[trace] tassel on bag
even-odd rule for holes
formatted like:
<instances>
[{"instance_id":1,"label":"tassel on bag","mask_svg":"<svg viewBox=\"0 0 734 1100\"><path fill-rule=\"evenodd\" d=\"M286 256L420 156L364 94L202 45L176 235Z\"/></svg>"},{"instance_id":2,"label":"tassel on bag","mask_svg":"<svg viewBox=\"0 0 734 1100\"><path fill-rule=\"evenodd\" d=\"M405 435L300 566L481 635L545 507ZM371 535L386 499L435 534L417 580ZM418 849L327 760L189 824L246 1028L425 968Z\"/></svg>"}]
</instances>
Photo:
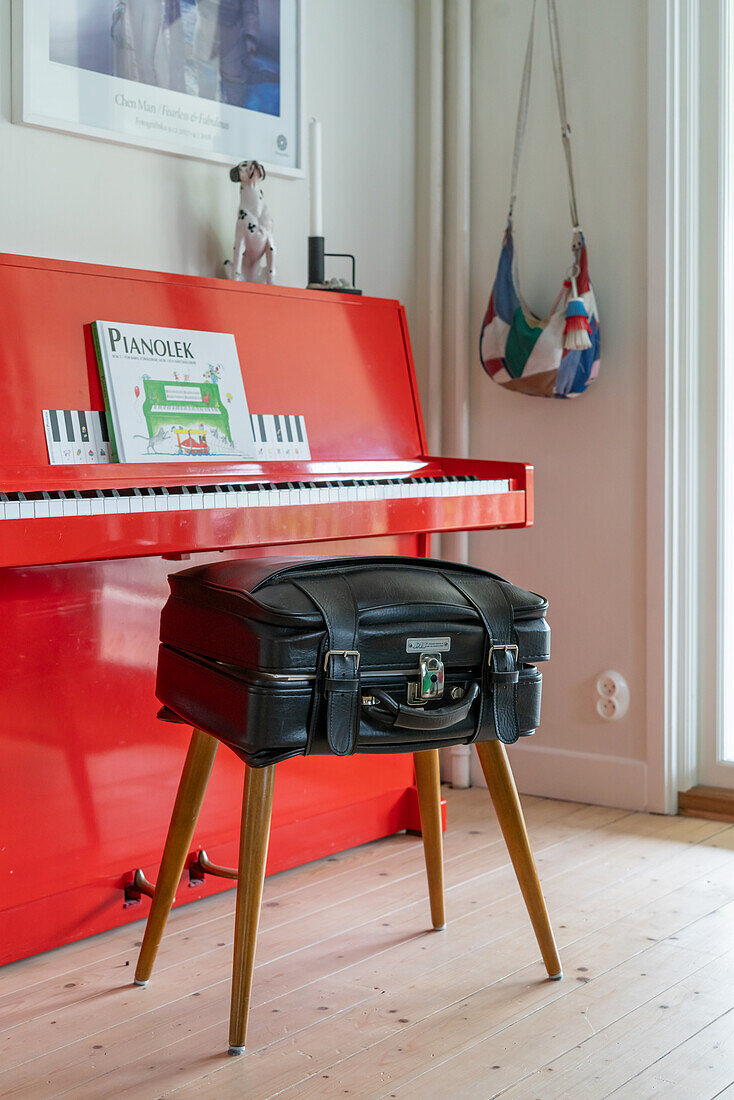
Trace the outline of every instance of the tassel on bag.
<instances>
[{"instance_id":1,"label":"tassel on bag","mask_svg":"<svg viewBox=\"0 0 734 1100\"><path fill-rule=\"evenodd\" d=\"M564 349L569 350L584 350L590 348L592 344L590 323L587 311L582 298L578 294L575 277L570 283L571 295L568 302L565 315L564 340Z\"/></svg>"}]
</instances>

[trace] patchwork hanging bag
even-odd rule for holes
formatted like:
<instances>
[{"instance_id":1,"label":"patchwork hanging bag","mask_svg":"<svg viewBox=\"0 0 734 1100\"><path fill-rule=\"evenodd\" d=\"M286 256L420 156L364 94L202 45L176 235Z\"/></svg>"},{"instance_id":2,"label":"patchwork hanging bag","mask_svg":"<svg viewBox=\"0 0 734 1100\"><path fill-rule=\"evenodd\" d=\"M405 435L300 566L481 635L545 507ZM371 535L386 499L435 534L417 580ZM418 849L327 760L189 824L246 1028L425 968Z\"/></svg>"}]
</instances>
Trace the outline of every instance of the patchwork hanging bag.
<instances>
[{"instance_id":1,"label":"patchwork hanging bag","mask_svg":"<svg viewBox=\"0 0 734 1100\"><path fill-rule=\"evenodd\" d=\"M571 156L570 129L567 119L564 84L555 0L546 0L552 60L567 172L572 233L572 262L548 318L542 320L529 309L520 291L513 230L519 162L526 128L531 80L534 30L537 0L533 0L530 28L523 72L515 138L508 219L496 276L483 322L480 343L480 357L485 370L495 382L506 388L531 395L568 398L580 395L597 376L599 368L599 323L597 307L588 272L588 254L578 215Z\"/></svg>"}]
</instances>

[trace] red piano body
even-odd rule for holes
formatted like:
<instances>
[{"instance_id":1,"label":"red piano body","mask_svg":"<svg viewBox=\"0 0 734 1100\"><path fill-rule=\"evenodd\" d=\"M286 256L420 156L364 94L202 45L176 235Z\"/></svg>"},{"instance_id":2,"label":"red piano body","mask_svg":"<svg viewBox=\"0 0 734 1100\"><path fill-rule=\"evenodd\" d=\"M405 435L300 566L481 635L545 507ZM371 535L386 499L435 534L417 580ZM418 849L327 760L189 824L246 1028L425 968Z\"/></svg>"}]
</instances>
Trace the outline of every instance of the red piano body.
<instances>
[{"instance_id":1,"label":"red piano body","mask_svg":"<svg viewBox=\"0 0 734 1100\"><path fill-rule=\"evenodd\" d=\"M2 722L0 726L0 962L11 961L146 915L147 905L124 909L124 887L138 866L154 879L189 730L157 721L154 683L159 615L170 571L227 554L356 553L427 555L430 532L526 525L532 523L532 468L521 464L440 459L428 457L404 311L391 301L0 255L0 494L28 497L20 518L0 518L0 570ZM41 410L104 408L89 327L97 319L235 333L250 411L304 414L313 458L307 463L182 464L49 466ZM279 768L268 870L277 871L417 824L411 757L291 760ZM32 513L34 498L78 490L193 485L353 483L377 485L374 500L345 491L337 502L266 507L64 516ZM234 863L241 794L241 762L221 751L194 842L217 863ZM469 476L501 484L470 495L423 495L415 479L443 480ZM181 883L179 903L224 889L228 883L207 876L202 885ZM410 484L412 495L398 495L393 487Z\"/></svg>"}]
</instances>

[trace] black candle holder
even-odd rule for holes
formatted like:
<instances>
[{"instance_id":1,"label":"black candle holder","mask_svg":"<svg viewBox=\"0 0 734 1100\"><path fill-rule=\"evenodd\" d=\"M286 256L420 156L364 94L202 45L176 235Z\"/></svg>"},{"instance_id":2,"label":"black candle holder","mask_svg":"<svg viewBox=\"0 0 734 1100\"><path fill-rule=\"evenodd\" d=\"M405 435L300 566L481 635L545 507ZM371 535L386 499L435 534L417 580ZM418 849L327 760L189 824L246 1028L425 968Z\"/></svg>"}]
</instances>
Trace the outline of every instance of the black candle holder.
<instances>
[{"instance_id":1,"label":"black candle holder","mask_svg":"<svg viewBox=\"0 0 734 1100\"><path fill-rule=\"evenodd\" d=\"M325 253L325 240L323 236L309 236L308 241L308 288L339 293L362 295L362 290L355 287L356 279L356 263L354 255L345 253ZM352 286L346 287L327 283L325 277L325 257L350 259L352 264Z\"/></svg>"}]
</instances>

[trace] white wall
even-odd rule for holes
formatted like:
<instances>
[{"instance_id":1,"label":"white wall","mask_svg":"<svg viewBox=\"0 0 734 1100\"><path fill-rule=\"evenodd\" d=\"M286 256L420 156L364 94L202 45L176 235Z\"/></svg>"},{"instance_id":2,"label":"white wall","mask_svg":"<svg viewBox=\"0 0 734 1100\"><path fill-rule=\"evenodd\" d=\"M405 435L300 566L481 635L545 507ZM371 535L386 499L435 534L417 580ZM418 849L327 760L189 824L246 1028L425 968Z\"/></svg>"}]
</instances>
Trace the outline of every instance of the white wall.
<instances>
[{"instance_id":1,"label":"white wall","mask_svg":"<svg viewBox=\"0 0 734 1100\"><path fill-rule=\"evenodd\" d=\"M552 401L505 392L484 375L476 359L472 369L472 453L475 457L525 460L536 466L536 523L530 530L472 535L472 562L509 576L549 597L553 644L552 662L544 671L543 725L533 744L513 749L513 761L523 790L639 807L645 800L645 630L646 112L646 4L633 0L561 0L559 11L579 205L601 317L602 345L600 378L584 396L572 401ZM530 5L504 0L475 0L473 36L472 329L477 336L493 279L506 218L515 121ZM564 167L549 52L545 4L538 4L533 92L515 215L523 293L536 311L547 312L570 261L570 231ZM595 714L594 682L599 671L614 667L627 678L632 693L629 714L619 722L605 722Z\"/></svg>"},{"instance_id":2,"label":"white wall","mask_svg":"<svg viewBox=\"0 0 734 1100\"><path fill-rule=\"evenodd\" d=\"M11 124L10 0L0 0L0 251L205 275L220 275L223 258L230 252L238 192L225 167ZM413 256L415 0L305 0L305 112L322 119L324 132L325 228L328 248L356 253L358 281L367 293L411 301ZM270 177L266 184L266 198L275 223L279 255L279 283L286 285L305 285L308 200L307 183ZM242 148L241 160L251 154Z\"/></svg>"}]
</instances>

